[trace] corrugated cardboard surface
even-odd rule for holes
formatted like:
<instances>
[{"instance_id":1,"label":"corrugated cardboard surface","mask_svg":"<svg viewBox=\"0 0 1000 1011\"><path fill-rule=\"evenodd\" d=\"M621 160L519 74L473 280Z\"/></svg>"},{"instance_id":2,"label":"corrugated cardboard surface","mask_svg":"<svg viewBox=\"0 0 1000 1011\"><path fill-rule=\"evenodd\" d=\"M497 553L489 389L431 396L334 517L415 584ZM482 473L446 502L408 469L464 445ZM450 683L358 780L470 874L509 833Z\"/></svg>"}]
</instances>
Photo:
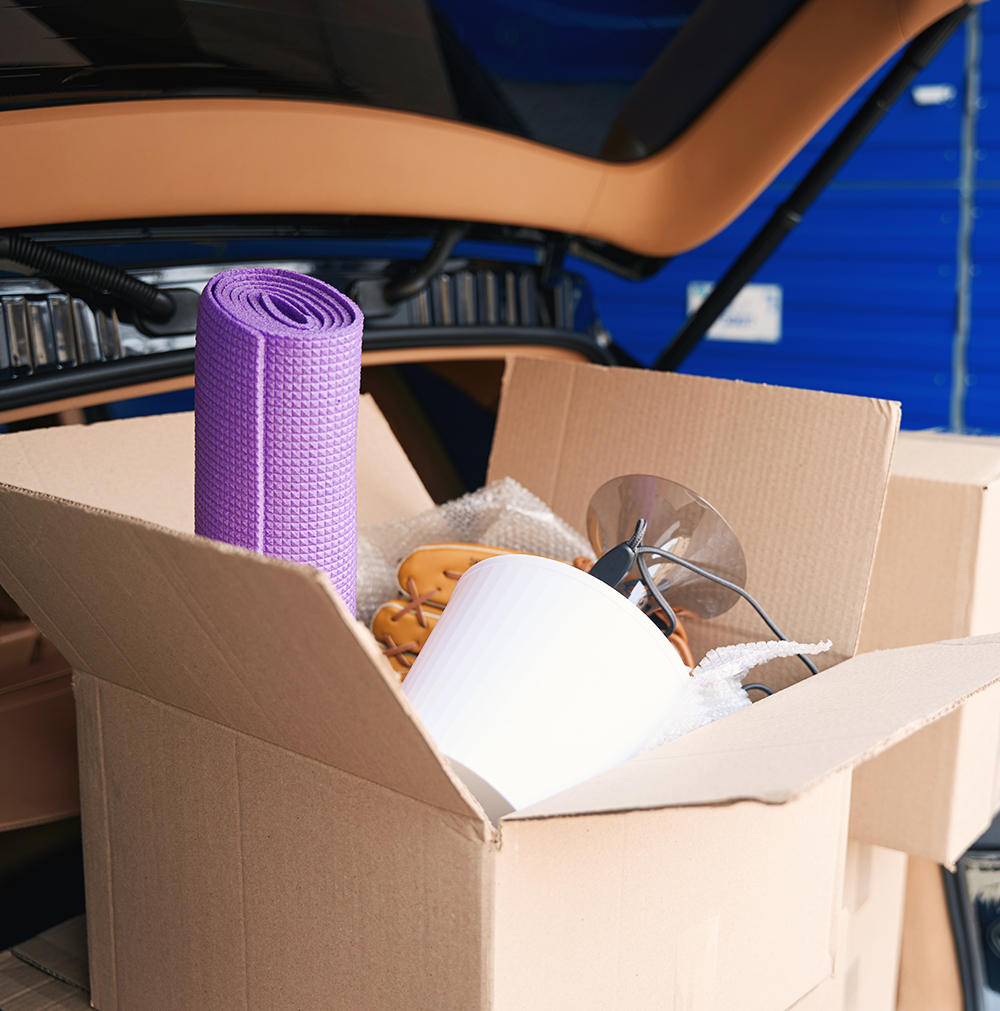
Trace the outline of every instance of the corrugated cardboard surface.
<instances>
[{"instance_id":1,"label":"corrugated cardboard surface","mask_svg":"<svg viewBox=\"0 0 1000 1011\"><path fill-rule=\"evenodd\" d=\"M983 501L983 488L964 484L947 484L894 475L890 480L882 529L863 623L860 648L864 652L969 634L978 543L978 530Z\"/></svg>"},{"instance_id":2,"label":"corrugated cardboard surface","mask_svg":"<svg viewBox=\"0 0 1000 1011\"><path fill-rule=\"evenodd\" d=\"M79 813L75 722L68 664L41 635L32 621L0 622L0 770L0 831L53 821Z\"/></svg>"},{"instance_id":3,"label":"corrugated cardboard surface","mask_svg":"<svg viewBox=\"0 0 1000 1011\"><path fill-rule=\"evenodd\" d=\"M873 841L951 865L989 825L998 805L998 755L1000 751L1000 684L995 684L965 701L941 719L857 769L853 793L850 834L854 838Z\"/></svg>"},{"instance_id":4,"label":"corrugated cardboard surface","mask_svg":"<svg viewBox=\"0 0 1000 1011\"><path fill-rule=\"evenodd\" d=\"M907 856L891 850L851 840L848 844L834 973L794 1004L788 1011L895 1011Z\"/></svg>"},{"instance_id":5,"label":"corrugated cardboard surface","mask_svg":"<svg viewBox=\"0 0 1000 1011\"><path fill-rule=\"evenodd\" d=\"M793 1004L787 1011L839 1011L842 997L841 990L837 981L832 977L827 977L823 982Z\"/></svg>"},{"instance_id":6,"label":"corrugated cardboard surface","mask_svg":"<svg viewBox=\"0 0 1000 1011\"><path fill-rule=\"evenodd\" d=\"M0 954L0 1006L6 1011L81 1011L90 1007L87 962L87 940L85 918L80 916L57 926Z\"/></svg>"},{"instance_id":7,"label":"corrugated cardboard surface","mask_svg":"<svg viewBox=\"0 0 1000 1011\"><path fill-rule=\"evenodd\" d=\"M80 673L77 684L82 750L91 765L85 777L87 903L91 922L92 984L95 1004L104 1011L120 1008L359 1008L418 1007L463 1009L485 1005L489 917L482 917L482 897L488 894L488 857L476 822L110 683Z\"/></svg>"},{"instance_id":8,"label":"corrugated cardboard surface","mask_svg":"<svg viewBox=\"0 0 1000 1011\"><path fill-rule=\"evenodd\" d=\"M793 1005L789 1011L894 1011L896 1004L897 974L903 901L903 892L907 858L904 854L849 839L842 892L842 905L839 911L834 973Z\"/></svg>"},{"instance_id":9,"label":"corrugated cardboard surface","mask_svg":"<svg viewBox=\"0 0 1000 1011\"><path fill-rule=\"evenodd\" d=\"M18 958L51 976L81 990L89 992L89 975L86 918L81 914L32 938L16 945L11 949Z\"/></svg>"},{"instance_id":10,"label":"corrugated cardboard surface","mask_svg":"<svg viewBox=\"0 0 1000 1011\"><path fill-rule=\"evenodd\" d=\"M370 634L347 613L324 575L314 570L86 508L72 506L32 493L9 491L0 503L0 527L21 534L5 540L0 579L29 609L77 670L99 674L103 679L460 814L478 819L443 767L425 732L418 727L389 667Z\"/></svg>"},{"instance_id":11,"label":"corrugated cardboard surface","mask_svg":"<svg viewBox=\"0 0 1000 1011\"><path fill-rule=\"evenodd\" d=\"M267 946L288 931L308 948L300 933L327 924L314 939L316 958L336 939L330 932L343 928L372 948L371 924L385 922L386 938L399 944L399 929L409 937L432 935L416 930L408 918L438 895L451 912L463 914L459 935L480 957L490 932L486 927L477 935L469 924L489 922L489 870L485 864L451 896L438 878L415 898L404 890L392 867L410 881L415 873L392 848L400 831L424 874L444 850L439 834L451 844L461 838L466 862L489 859L489 837L471 809L455 810L447 792L421 795L411 782L401 791L399 778L386 793L370 779L387 771L378 760L407 752L392 734L375 736L369 722L367 750L352 724L366 717L361 709L330 706L323 736L352 738L353 749L339 753L329 747L319 763L224 727L207 718L153 700L136 690L81 675L78 689L84 754L99 765L84 772L91 793L84 809L107 812L102 830L88 826L88 904L99 925L152 921L166 931L153 959L128 927L110 926L104 944L95 943L94 987L102 1008L117 1008L124 987L130 1002L166 993L167 981L190 956L186 941L176 950L169 938L199 936L221 962L196 969L194 980L203 988L221 977L222 965L266 964L250 991L256 997L272 977L304 1007L322 1006L309 974L285 978L267 955ZM804 796L812 782L820 792L832 787L831 769L840 768L843 809L827 804L827 822L814 811L775 834L773 827L803 810L796 802L777 806L747 805L757 819L755 832L734 830L733 839L757 838L755 861L744 871L734 855L710 865L728 898L724 904L706 902L701 883L682 900L724 918L727 929L734 915L730 894L746 892L749 869L762 880L798 882L794 889L771 891L767 928L798 923L798 929L781 938L787 947L795 938L794 961L809 976L793 984L806 990L829 971L830 937L815 933L817 919L834 920L831 910L839 864L828 857L832 839L846 837L846 774L853 764L959 705L965 696L998 677L999 643L992 639L963 646L944 645L857 658L818 678L798 684L724 722L707 727L580 787L573 803L566 794L502 822L503 843L499 855L531 851L523 832L537 833L539 853L560 853L566 874L562 889L579 889L579 876L568 873L577 857L558 840L567 825L581 847L611 826L618 855L601 863L595 881L601 881L611 868L631 865L637 841L645 838L646 854L676 836L685 848L692 833L684 819L737 818L728 802L743 795L774 801ZM569 906L560 891L560 872L554 868L506 891L498 885L497 966L511 943L516 949L529 925L503 932L503 925L531 913L531 923L550 923L549 944L561 944L571 925L560 921ZM322 993L348 995L345 986L363 986L357 1005L377 1007L393 965L347 962L351 974L328 979ZM652 938L663 930L647 900L656 890L639 886L640 868L656 866L648 860L639 860L632 892L620 891L622 920L642 925ZM650 822L632 834L613 831L613 819L578 818L580 812L667 805L725 805L705 808L703 816L682 807L650 813ZM513 972L514 958L496 977L499 995L516 1007L525 986L535 988L539 962L525 963L523 972ZM589 951L588 962L597 962L609 907L600 901L601 914L585 925L574 923L575 941L567 951ZM326 892L331 866L345 866L350 877L372 880L364 902L336 890L336 876ZM731 935L723 933L721 950L726 963L709 1007L727 1007L734 976L730 974ZM246 870L221 866L234 852L253 853L267 840L256 877L247 885ZM339 915L329 920L316 919L322 910L309 901L300 919L288 895L317 896ZM292 575L311 587L310 575L267 559L240 558L240 562ZM365 808L364 792L343 794L342 782L356 783L373 792L371 828L355 815ZM766 932L756 900L736 917L742 928ZM233 555L212 545L154 531L228 563ZM343 769L346 757L368 750L369 776ZM325 814L340 810L352 811L344 836L337 837ZM192 873L181 860L193 850L213 856ZM660 990L669 980L655 974L631 985ZM439 876L450 881L456 857L446 854ZM821 832L828 844L799 846L812 830ZM435 949L455 943L453 934L433 932ZM344 665L329 670L331 683L350 678ZM248 568L239 572L239 583L264 582ZM324 706L324 693L314 692L310 719ZM567 977L567 992L583 996L568 983L582 978L578 966ZM612 776L618 777L612 800L601 799ZM173 556L183 572L187 551L178 549ZM398 898L384 908L378 905L387 891ZM290 583L281 592L293 600L299 596ZM258 797L259 808L245 806L244 796ZM632 937L624 950L641 949L638 937ZM219 668L212 663L202 676L210 679ZM275 883L274 862L286 869ZM675 890L670 900L676 908L683 897ZM149 663L160 681L168 673ZM689 851L710 858L703 845ZM213 594L211 581L201 581L205 593ZM263 895L262 913L250 908ZM780 851L779 838L797 853ZM267 760L251 761L258 747ZM396 813L389 799L406 805ZM600 894L591 880L586 894ZM531 947L546 950L539 936ZM813 881L812 892L798 879ZM556 968L548 961L548 979ZM213 1001L225 998L213 989ZM689 872L676 881L691 881Z\"/></svg>"},{"instance_id":12,"label":"corrugated cardboard surface","mask_svg":"<svg viewBox=\"0 0 1000 1011\"><path fill-rule=\"evenodd\" d=\"M847 914L846 943L843 957L838 956L837 974L842 976L843 1008L847 1011L891 1011L895 1009L907 862L907 855L895 851L852 840L848 844L844 897Z\"/></svg>"},{"instance_id":13,"label":"corrugated cardboard surface","mask_svg":"<svg viewBox=\"0 0 1000 1011\"><path fill-rule=\"evenodd\" d=\"M35 651L38 640L38 632L33 623L27 620L20 621L0 621L0 671L12 665L29 663Z\"/></svg>"},{"instance_id":14,"label":"corrugated cardboard surface","mask_svg":"<svg viewBox=\"0 0 1000 1011\"><path fill-rule=\"evenodd\" d=\"M832 638L834 649L816 660L824 668L854 654L900 408L890 402L668 374L518 360L507 369L489 472L490 479L513 476L582 532L590 497L603 482L627 473L645 473L672 479L702 495L722 513L739 537L747 559L748 588L788 636L803 642ZM714 645L765 638L771 635L750 607L741 601L733 610L709 622L689 622L688 633L702 651ZM807 672L796 660L770 663L761 676L774 688L799 679Z\"/></svg>"},{"instance_id":15,"label":"corrugated cardboard surface","mask_svg":"<svg viewBox=\"0 0 1000 1011\"><path fill-rule=\"evenodd\" d=\"M832 971L846 838L843 816L849 801L850 773L831 776L784 804L742 803L535 821L503 822L503 842L497 865L496 1008L503 1011L531 1008L633 1011L638 1008L715 1009L783 1009Z\"/></svg>"},{"instance_id":16,"label":"corrugated cardboard surface","mask_svg":"<svg viewBox=\"0 0 1000 1011\"><path fill-rule=\"evenodd\" d=\"M90 425L42 429L6 435L0 441L0 474L5 484L54 495L97 508L114 511L182 532L194 533L194 413L181 413ZM430 509L434 505L370 395L361 397L359 414L358 509L360 523L380 523Z\"/></svg>"},{"instance_id":17,"label":"corrugated cardboard surface","mask_svg":"<svg viewBox=\"0 0 1000 1011\"><path fill-rule=\"evenodd\" d=\"M861 638L863 651L1000 631L1000 439L940 433L901 432L896 446ZM905 841L911 852L933 856L932 860L910 858L899 994L900 1011L958 1011L963 1002L938 861L953 861L987 823L997 805L995 769L1000 758L1000 700L994 690L975 696L955 712L858 770L851 834L891 838L900 806L923 809L923 815L909 820ZM893 789L873 789L873 781L892 766Z\"/></svg>"},{"instance_id":18,"label":"corrugated cardboard surface","mask_svg":"<svg viewBox=\"0 0 1000 1011\"><path fill-rule=\"evenodd\" d=\"M56 427L9 434L0 439L0 473L6 483L32 490L57 493L72 500L99 508L114 509L176 530L193 531L193 414L130 419L128 423L108 422L93 425Z\"/></svg>"},{"instance_id":19,"label":"corrugated cardboard surface","mask_svg":"<svg viewBox=\"0 0 1000 1011\"><path fill-rule=\"evenodd\" d=\"M905 913L899 980L898 1011L963 1011L965 1004L940 867L933 861L911 858L908 866Z\"/></svg>"},{"instance_id":20,"label":"corrugated cardboard surface","mask_svg":"<svg viewBox=\"0 0 1000 1011\"><path fill-rule=\"evenodd\" d=\"M652 1006L666 993L695 1007L728 1008L742 991L744 1007L781 1008L831 970L848 801L849 774L831 777L784 805L745 804L506 824L499 856L495 947L492 932L491 847L485 847L468 822L81 674L78 684L84 750L100 767L83 778L93 791L85 810L106 812L99 832L88 828L87 873L90 921L113 925L104 943L94 942L93 987L98 1008L157 1008L168 995L178 1007L198 1007L207 994L213 1007L489 1007L488 970L495 963L495 1008L590 1008ZM775 974L771 951L794 970ZM144 923L141 943L127 925Z\"/></svg>"},{"instance_id":21,"label":"corrugated cardboard surface","mask_svg":"<svg viewBox=\"0 0 1000 1011\"><path fill-rule=\"evenodd\" d=\"M43 972L18 958L11 951L0 953L0 1006L5 1011L89 1011L91 1004L86 993Z\"/></svg>"},{"instance_id":22,"label":"corrugated cardboard surface","mask_svg":"<svg viewBox=\"0 0 1000 1011\"><path fill-rule=\"evenodd\" d=\"M94 508L69 508L42 495L12 491L0 525L1 579L25 600L76 669L88 671L171 704L377 781L385 774L391 786L470 813L463 786L458 793L409 714L409 707L371 636L347 616L325 578L316 572L228 547L98 511L121 503L129 508L141 497L139 512L172 522L175 530L190 528L190 515L179 506L193 494L193 432L190 414L25 433L0 438L0 474L40 492L67 491ZM359 475L367 496L358 502L361 522L379 521L394 501L402 511L424 509L428 497L373 401L364 397L359 422ZM354 711L339 732L329 725L330 715L339 721ZM335 670L342 674L336 687L330 674Z\"/></svg>"},{"instance_id":23,"label":"corrugated cardboard surface","mask_svg":"<svg viewBox=\"0 0 1000 1011\"><path fill-rule=\"evenodd\" d=\"M1000 630L1000 488L995 482L984 489L981 510L979 545L976 560L976 573L968 634L977 635Z\"/></svg>"},{"instance_id":24,"label":"corrugated cardboard surface","mask_svg":"<svg viewBox=\"0 0 1000 1011\"><path fill-rule=\"evenodd\" d=\"M1000 439L919 432L901 432L897 441L859 648L866 651L1000 631L1000 489L994 486L1000 477Z\"/></svg>"},{"instance_id":25,"label":"corrugated cardboard surface","mask_svg":"<svg viewBox=\"0 0 1000 1011\"><path fill-rule=\"evenodd\" d=\"M60 658L52 661L9 668L0 673L0 768L3 772L0 782L0 831L29 826L79 814L79 801L74 703L68 665Z\"/></svg>"},{"instance_id":26,"label":"corrugated cardboard surface","mask_svg":"<svg viewBox=\"0 0 1000 1011\"><path fill-rule=\"evenodd\" d=\"M897 835L908 832L920 839L928 801L919 790L909 790L906 764L888 760L922 733L935 733L949 719L960 719L963 705L971 699L991 699L1000 693L1000 635L860 655L811 678L528 808L507 816L502 822L590 812L725 802L741 798L781 803L835 770L856 768L852 797L852 837L902 850ZM892 819L861 821L867 812L877 812L887 795L900 794ZM965 826L967 838L952 835L942 845L967 847L985 827ZM984 793L982 769L965 775L976 795ZM995 767L989 767L985 789L992 797ZM936 781L924 780L922 786L937 801ZM855 831L855 823L866 826L865 835ZM984 817L990 802L976 810Z\"/></svg>"},{"instance_id":27,"label":"corrugated cardboard surface","mask_svg":"<svg viewBox=\"0 0 1000 1011\"><path fill-rule=\"evenodd\" d=\"M322 575L272 560L262 585L234 559L259 566L261 559L141 523L125 524L103 511L73 509L74 521L45 496L13 493L22 508L6 514L5 558L20 558L36 611L84 671L88 662L124 687L79 676L82 775L87 805L85 854L97 992L101 1006L244 1006L248 996L272 1008L284 990L321 1007L336 992L347 1006L479 1006L484 986L480 906L456 918L455 889L464 897L481 892L483 821L413 722L369 635L348 617ZM180 501L189 494L192 460L189 416L129 423L137 444L123 451L137 468L112 468L112 479L101 481L102 446L117 457L124 449L116 423L83 430L80 453L87 465L69 472L73 493L99 508L127 501L139 484L160 504L146 514L184 530L191 522ZM362 521L383 521L387 510L419 511L431 503L374 405L366 401L360 418L359 467L370 501L358 501ZM21 450L9 452L18 481L46 490L60 480L60 467L30 468ZM350 668L364 671L360 695L350 688ZM434 934L438 964L428 957L427 933ZM56 554L37 553L38 540L49 541ZM468 873L458 873L456 851L465 855ZM440 942L449 929L457 936L452 947ZM387 787L372 783L389 771ZM394 872L398 887L384 887Z\"/></svg>"}]
</instances>

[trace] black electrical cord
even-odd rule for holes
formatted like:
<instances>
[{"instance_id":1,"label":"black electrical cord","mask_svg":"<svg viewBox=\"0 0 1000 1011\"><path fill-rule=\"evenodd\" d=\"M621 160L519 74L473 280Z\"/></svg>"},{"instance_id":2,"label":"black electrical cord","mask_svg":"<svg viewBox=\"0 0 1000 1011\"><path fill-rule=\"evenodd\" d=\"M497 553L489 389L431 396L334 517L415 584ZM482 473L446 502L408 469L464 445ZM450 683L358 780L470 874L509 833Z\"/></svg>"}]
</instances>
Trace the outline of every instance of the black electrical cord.
<instances>
[{"instance_id":1,"label":"black electrical cord","mask_svg":"<svg viewBox=\"0 0 1000 1011\"><path fill-rule=\"evenodd\" d=\"M658 555L736 593L749 603L777 637L783 641L789 641L763 609L748 592L741 587L683 558L661 548L640 545L635 549L643 581L660 606L664 607L666 603L651 577L643 559L643 555ZM818 669L809 658L801 654L796 654L813 675L818 674ZM669 617L672 613L667 606L666 611Z\"/></svg>"},{"instance_id":2,"label":"black electrical cord","mask_svg":"<svg viewBox=\"0 0 1000 1011\"><path fill-rule=\"evenodd\" d=\"M768 696L773 695L774 691L765 685L760 683L743 684L744 690L748 692L752 690L758 690L763 692Z\"/></svg>"},{"instance_id":3,"label":"black electrical cord","mask_svg":"<svg viewBox=\"0 0 1000 1011\"><path fill-rule=\"evenodd\" d=\"M668 637L675 631L677 624L677 617L656 584L650 572L642 552L637 552L636 559L642 581L666 617L666 626L663 633Z\"/></svg>"},{"instance_id":4,"label":"black electrical cord","mask_svg":"<svg viewBox=\"0 0 1000 1011\"><path fill-rule=\"evenodd\" d=\"M7 259L24 266L32 268L48 278L78 284L95 291L103 291L133 306L141 316L155 322L164 322L175 313L175 300L169 293L136 278L116 267L70 253L16 234L0 235L0 259Z\"/></svg>"}]
</instances>

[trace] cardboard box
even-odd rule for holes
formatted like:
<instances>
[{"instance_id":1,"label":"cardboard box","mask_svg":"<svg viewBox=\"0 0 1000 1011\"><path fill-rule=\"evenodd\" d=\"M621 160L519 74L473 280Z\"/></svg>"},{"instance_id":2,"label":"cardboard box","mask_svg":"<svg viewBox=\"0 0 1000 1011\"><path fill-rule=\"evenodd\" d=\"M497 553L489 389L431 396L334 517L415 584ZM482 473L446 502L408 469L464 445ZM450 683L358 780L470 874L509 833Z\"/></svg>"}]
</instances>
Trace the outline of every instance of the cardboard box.
<instances>
[{"instance_id":1,"label":"cardboard box","mask_svg":"<svg viewBox=\"0 0 1000 1011\"><path fill-rule=\"evenodd\" d=\"M859 645L861 652L993 632L1000 629L1000 513L996 487L1000 472L1000 440L926 432L901 432L897 441ZM908 1011L961 1011L962 998L939 870L935 862L913 857L905 890L900 892L898 867L884 859L871 865L872 887L866 914L847 912L847 934L864 939L849 946L854 953L850 979L841 978L836 1007L893 1009L896 1002L887 982L899 964L899 1007ZM900 804L911 805L916 794L953 807L953 813L927 809L927 829L966 839L996 806L992 770L1000 760L1000 716L995 699L982 692L921 736L882 759L909 770L910 798L884 797L852 821L851 833L870 834L866 818L881 818L883 833L896 820ZM910 832L906 838L913 851L959 851L955 839L918 843ZM882 927L872 935L862 922L877 909ZM906 958L897 963L903 940L904 893L906 909ZM875 766L858 773L860 779L876 771ZM926 792L929 776L938 786ZM962 811L970 821L960 824Z\"/></svg>"},{"instance_id":2,"label":"cardboard box","mask_svg":"<svg viewBox=\"0 0 1000 1011\"><path fill-rule=\"evenodd\" d=\"M29 619L0 621L0 768L5 773L0 780L0 831L57 820L79 814L79 800L75 719L70 666Z\"/></svg>"},{"instance_id":3,"label":"cardboard box","mask_svg":"<svg viewBox=\"0 0 1000 1011\"><path fill-rule=\"evenodd\" d=\"M577 529L583 530L589 498L603 482L626 473L649 473L669 478L700 493L725 516L739 537L746 557L749 589L788 636L803 642L831 638L834 649L816 659L821 670L855 654L899 410L897 405L885 401L633 370L546 366L521 361L506 375L488 476L514 476ZM755 641L770 635L750 606L743 602L711 622L690 622L687 628L696 656L721 643ZM764 681L776 689L808 675L797 659L774 661L760 672Z\"/></svg>"},{"instance_id":4,"label":"cardboard box","mask_svg":"<svg viewBox=\"0 0 1000 1011\"><path fill-rule=\"evenodd\" d=\"M830 977L794 1005L793 1011L895 1011L896 1001L907 855L849 839L834 969Z\"/></svg>"},{"instance_id":5,"label":"cardboard box","mask_svg":"<svg viewBox=\"0 0 1000 1011\"><path fill-rule=\"evenodd\" d=\"M845 880L844 908L846 916L846 943L844 957L838 968L838 979L842 987L841 1007L846 1011L893 1011L896 1003L907 865L907 854L850 839Z\"/></svg>"},{"instance_id":6,"label":"cardboard box","mask_svg":"<svg viewBox=\"0 0 1000 1011\"><path fill-rule=\"evenodd\" d=\"M1000 632L1000 440L936 433L902 432L898 440L860 642L863 651ZM981 692L922 736L894 749L858 775L862 778L882 776L881 766L894 764L898 789L887 795L867 790L857 796L852 816L852 836L871 841L879 840L917 856L940 861L940 852L950 853L949 865L962 851L958 840L973 840L988 827L1000 801L1000 690ZM923 805L923 837L892 835L900 809Z\"/></svg>"},{"instance_id":7,"label":"cardboard box","mask_svg":"<svg viewBox=\"0 0 1000 1011\"><path fill-rule=\"evenodd\" d=\"M74 664L79 717L93 997L101 1011L175 1008L613 1008L784 1009L835 991L830 976L841 939L849 821L858 772L1000 679L1000 640L860 656L492 826L425 733L369 633L351 620L321 573L191 536L191 419L177 416L0 437L0 475L10 486L0 489L0 580ZM515 477L579 528L591 492L610 477L631 472L661 473L700 491L729 518L746 548L751 588L790 636L834 639L830 665L854 653L899 410L884 402L637 371L518 361L507 372L490 473ZM414 477L369 405L362 413L359 472L372 500L417 509L398 489ZM697 629L704 644L762 638L755 615L738 609ZM899 788L890 762L860 790L867 797ZM922 811L901 809L898 817L920 836ZM937 835L938 844L958 841L957 830ZM782 681L801 676L787 664Z\"/></svg>"},{"instance_id":8,"label":"cardboard box","mask_svg":"<svg viewBox=\"0 0 1000 1011\"><path fill-rule=\"evenodd\" d=\"M831 977L795 1005L795 1011L892 1011L896 1008L908 859L906 854L850 839L848 845L834 967Z\"/></svg>"},{"instance_id":9,"label":"cardboard box","mask_svg":"<svg viewBox=\"0 0 1000 1011\"><path fill-rule=\"evenodd\" d=\"M63 923L0 954L0 1006L11 1011L85 1011L90 1008L86 926L82 916Z\"/></svg>"},{"instance_id":10,"label":"cardboard box","mask_svg":"<svg viewBox=\"0 0 1000 1011\"><path fill-rule=\"evenodd\" d=\"M929 432L902 431L897 440L885 506L884 521L872 573L870 589L859 646L862 652L1000 631L1000 439Z\"/></svg>"},{"instance_id":11,"label":"cardboard box","mask_svg":"<svg viewBox=\"0 0 1000 1011\"><path fill-rule=\"evenodd\" d=\"M27 620L18 621L0 621L0 672L6 667L30 663L39 641L39 633L33 623Z\"/></svg>"},{"instance_id":12,"label":"cardboard box","mask_svg":"<svg viewBox=\"0 0 1000 1011\"><path fill-rule=\"evenodd\" d=\"M927 432L900 432L893 460L883 522L861 634L861 650L913 645L934 640L984 634L1000 629L1000 439ZM900 1011L959 1011L964 1006L939 867L934 860L914 858L909 867L899 1001ZM998 700L983 695L973 698L932 732L937 741L911 745L921 754L907 756L904 749L894 757L896 761L918 760L911 772L915 790L928 775L943 782L937 797L951 799L983 823L983 809L996 807L989 774L977 777L982 789L977 804L962 796L961 779L968 785L976 783L975 769L994 769L1000 760ZM929 811L930 822L941 826L950 822ZM966 825L958 833L963 838L974 828ZM893 818L891 805L886 811L887 820Z\"/></svg>"},{"instance_id":13,"label":"cardboard box","mask_svg":"<svg viewBox=\"0 0 1000 1011\"><path fill-rule=\"evenodd\" d=\"M51 976L18 958L12 951L0 952L0 1006L16 1011L89 1011L91 1004L86 993Z\"/></svg>"},{"instance_id":14,"label":"cardboard box","mask_svg":"<svg viewBox=\"0 0 1000 1011\"><path fill-rule=\"evenodd\" d=\"M0 669L0 769L4 770L0 783L0 831L30 826L73 816L79 813L79 800L76 727L70 665L59 655L33 663L25 663Z\"/></svg>"},{"instance_id":15,"label":"cardboard box","mask_svg":"<svg viewBox=\"0 0 1000 1011\"><path fill-rule=\"evenodd\" d=\"M897 1011L965 1011L966 1006L942 877L941 867L932 861L911 857L908 868L899 978Z\"/></svg>"}]
</instances>

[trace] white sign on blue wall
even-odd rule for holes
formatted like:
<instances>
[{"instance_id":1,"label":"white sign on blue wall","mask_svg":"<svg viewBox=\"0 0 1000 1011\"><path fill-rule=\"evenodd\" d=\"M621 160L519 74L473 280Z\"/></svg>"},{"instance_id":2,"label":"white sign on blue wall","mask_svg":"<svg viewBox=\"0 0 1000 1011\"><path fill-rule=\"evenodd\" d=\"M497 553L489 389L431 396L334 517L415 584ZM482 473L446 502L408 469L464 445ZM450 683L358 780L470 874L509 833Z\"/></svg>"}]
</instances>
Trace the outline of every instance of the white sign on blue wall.
<instances>
[{"instance_id":1,"label":"white sign on blue wall","mask_svg":"<svg viewBox=\"0 0 1000 1011\"><path fill-rule=\"evenodd\" d=\"M777 284L746 284L726 310L707 332L706 338L712 340L770 343L780 342L782 334L782 286ZM689 316L698 309L715 286L711 281L690 281L686 287L687 311Z\"/></svg>"}]
</instances>

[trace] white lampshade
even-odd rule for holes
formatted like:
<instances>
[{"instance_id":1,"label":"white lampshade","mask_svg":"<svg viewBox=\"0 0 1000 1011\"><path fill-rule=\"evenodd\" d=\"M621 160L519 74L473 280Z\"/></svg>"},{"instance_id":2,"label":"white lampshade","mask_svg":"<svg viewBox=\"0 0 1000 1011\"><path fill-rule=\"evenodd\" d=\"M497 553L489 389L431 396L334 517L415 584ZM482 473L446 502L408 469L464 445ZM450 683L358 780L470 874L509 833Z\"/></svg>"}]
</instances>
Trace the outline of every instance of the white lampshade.
<instances>
[{"instance_id":1,"label":"white lampshade","mask_svg":"<svg viewBox=\"0 0 1000 1011\"><path fill-rule=\"evenodd\" d=\"M443 752L503 796L513 809L523 808L636 756L664 723L689 676L676 651L654 624L623 596L591 576L568 565L536 556L510 555L481 560L462 576L444 613L404 681L403 689Z\"/></svg>"}]
</instances>

